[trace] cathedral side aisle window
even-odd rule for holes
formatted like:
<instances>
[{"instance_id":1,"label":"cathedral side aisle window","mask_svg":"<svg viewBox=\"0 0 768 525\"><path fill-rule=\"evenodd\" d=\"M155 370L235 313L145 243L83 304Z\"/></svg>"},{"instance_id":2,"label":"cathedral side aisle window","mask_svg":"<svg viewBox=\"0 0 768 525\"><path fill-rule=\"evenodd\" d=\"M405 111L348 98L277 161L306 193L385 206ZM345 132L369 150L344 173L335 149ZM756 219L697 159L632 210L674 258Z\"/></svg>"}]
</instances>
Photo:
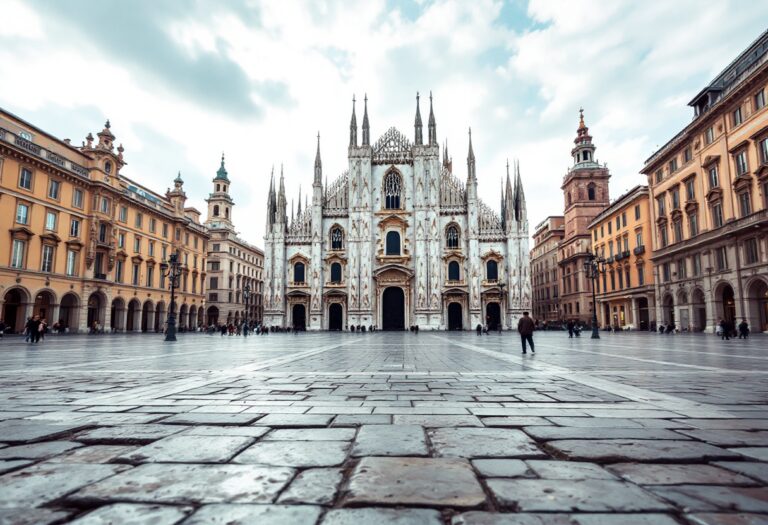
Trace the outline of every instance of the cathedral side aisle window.
<instances>
[{"instance_id":1,"label":"cathedral side aisle window","mask_svg":"<svg viewBox=\"0 0 768 525\"><path fill-rule=\"evenodd\" d=\"M401 209L401 178L396 172L389 172L386 176L384 181L385 201L385 205L386 209ZM387 253L389 256L389 248Z\"/></svg>"}]
</instances>

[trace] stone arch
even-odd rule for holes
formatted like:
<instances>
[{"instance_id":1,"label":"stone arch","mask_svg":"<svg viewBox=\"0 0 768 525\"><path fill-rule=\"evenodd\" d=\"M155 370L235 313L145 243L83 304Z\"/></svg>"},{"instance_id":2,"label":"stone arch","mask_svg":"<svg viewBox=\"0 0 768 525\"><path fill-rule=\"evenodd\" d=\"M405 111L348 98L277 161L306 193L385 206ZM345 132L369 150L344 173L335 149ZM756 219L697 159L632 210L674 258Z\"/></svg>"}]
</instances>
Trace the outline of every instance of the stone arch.
<instances>
[{"instance_id":1,"label":"stone arch","mask_svg":"<svg viewBox=\"0 0 768 525\"><path fill-rule=\"evenodd\" d=\"M95 291L89 295L87 303L87 322L88 328L91 332L96 327L96 323L98 323L98 328L100 331L104 329L104 325L106 318L106 313L107 297L105 293L101 291Z\"/></svg>"},{"instance_id":2,"label":"stone arch","mask_svg":"<svg viewBox=\"0 0 768 525\"><path fill-rule=\"evenodd\" d=\"M735 290L731 283L723 279L717 283L713 289L714 290L715 312L718 324L720 319L723 319L735 325L737 315L736 308L736 301Z\"/></svg>"},{"instance_id":3,"label":"stone arch","mask_svg":"<svg viewBox=\"0 0 768 525\"><path fill-rule=\"evenodd\" d=\"M219 314L220 312L218 307L214 306L209 306L206 313L207 317L207 322L208 326L217 326L219 322Z\"/></svg>"},{"instance_id":4,"label":"stone arch","mask_svg":"<svg viewBox=\"0 0 768 525\"><path fill-rule=\"evenodd\" d=\"M25 288L21 286L13 286L5 291L3 295L3 318L10 330L15 333L23 332L26 322L28 316L27 311L31 303L31 297L29 291Z\"/></svg>"},{"instance_id":5,"label":"stone arch","mask_svg":"<svg viewBox=\"0 0 768 525\"><path fill-rule=\"evenodd\" d=\"M154 303L150 300L146 300L142 306L141 327L141 331L144 332L152 331L154 323Z\"/></svg>"},{"instance_id":6,"label":"stone arch","mask_svg":"<svg viewBox=\"0 0 768 525\"><path fill-rule=\"evenodd\" d=\"M157 303L155 308L154 331L159 333L159 332L163 331L167 316L165 301L161 301Z\"/></svg>"},{"instance_id":7,"label":"stone arch","mask_svg":"<svg viewBox=\"0 0 768 525\"><path fill-rule=\"evenodd\" d=\"M691 302L692 314L691 331L704 331L707 326L706 301L704 291L698 287L694 287L691 291Z\"/></svg>"},{"instance_id":8,"label":"stone arch","mask_svg":"<svg viewBox=\"0 0 768 525\"><path fill-rule=\"evenodd\" d=\"M34 296L33 315L37 315L42 319L46 319L47 323L49 326L53 325L56 320L52 319L52 316L58 308L56 293L52 290L48 288L42 288L36 292Z\"/></svg>"},{"instance_id":9,"label":"stone arch","mask_svg":"<svg viewBox=\"0 0 768 525\"><path fill-rule=\"evenodd\" d=\"M747 283L745 288L746 292L746 300L747 310L746 317L749 323L751 331L756 332L764 332L768 331L768 280L762 277L755 277Z\"/></svg>"},{"instance_id":10,"label":"stone arch","mask_svg":"<svg viewBox=\"0 0 768 525\"><path fill-rule=\"evenodd\" d=\"M126 313L126 302L122 297L118 296L113 299L111 305L110 328L114 331L125 331Z\"/></svg>"},{"instance_id":11,"label":"stone arch","mask_svg":"<svg viewBox=\"0 0 768 525\"><path fill-rule=\"evenodd\" d=\"M74 332L78 331L79 321L80 298L75 292L68 292L61 297L59 312L59 318L58 320L62 330L69 332Z\"/></svg>"},{"instance_id":12,"label":"stone arch","mask_svg":"<svg viewBox=\"0 0 768 525\"><path fill-rule=\"evenodd\" d=\"M329 245L331 251L340 251L344 249L345 233L343 227L337 223L334 223L329 230Z\"/></svg>"},{"instance_id":13,"label":"stone arch","mask_svg":"<svg viewBox=\"0 0 768 525\"><path fill-rule=\"evenodd\" d=\"M382 190L384 209L398 210L403 208L404 200L404 187L402 174L394 167L389 169L382 179Z\"/></svg>"},{"instance_id":14,"label":"stone arch","mask_svg":"<svg viewBox=\"0 0 768 525\"><path fill-rule=\"evenodd\" d=\"M191 305L189 310L188 319L188 326L190 330L196 329L197 325L197 308L195 305Z\"/></svg>"},{"instance_id":15,"label":"stone arch","mask_svg":"<svg viewBox=\"0 0 768 525\"><path fill-rule=\"evenodd\" d=\"M127 310L126 331L130 332L139 331L141 328L141 320L142 306L140 301L135 297L128 302Z\"/></svg>"},{"instance_id":16,"label":"stone arch","mask_svg":"<svg viewBox=\"0 0 768 525\"><path fill-rule=\"evenodd\" d=\"M177 318L177 325L179 329L185 329L187 326L189 307L185 302L179 307L179 312Z\"/></svg>"},{"instance_id":17,"label":"stone arch","mask_svg":"<svg viewBox=\"0 0 768 525\"><path fill-rule=\"evenodd\" d=\"M675 315L674 308L675 304L673 295L668 292L662 297L661 308L662 312L661 321L665 324L675 324Z\"/></svg>"}]
</instances>

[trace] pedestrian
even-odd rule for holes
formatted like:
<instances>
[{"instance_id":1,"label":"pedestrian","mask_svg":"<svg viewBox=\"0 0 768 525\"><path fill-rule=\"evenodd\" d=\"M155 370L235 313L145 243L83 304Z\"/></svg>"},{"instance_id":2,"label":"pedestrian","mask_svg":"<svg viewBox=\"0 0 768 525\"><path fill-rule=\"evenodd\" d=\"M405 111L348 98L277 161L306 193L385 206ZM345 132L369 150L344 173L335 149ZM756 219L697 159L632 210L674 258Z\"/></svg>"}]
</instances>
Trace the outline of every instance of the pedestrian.
<instances>
[{"instance_id":1,"label":"pedestrian","mask_svg":"<svg viewBox=\"0 0 768 525\"><path fill-rule=\"evenodd\" d=\"M43 341L45 338L45 334L47 330L47 319L44 318L40 320L38 332L39 333L38 338L38 340L42 339Z\"/></svg>"},{"instance_id":2,"label":"pedestrian","mask_svg":"<svg viewBox=\"0 0 768 525\"><path fill-rule=\"evenodd\" d=\"M533 320L529 316L529 312L524 312L522 317L518 323L518 330L521 336L522 350L522 354L526 354L526 342L530 343L531 353L535 353L534 347L533 334L535 327Z\"/></svg>"},{"instance_id":3,"label":"pedestrian","mask_svg":"<svg viewBox=\"0 0 768 525\"><path fill-rule=\"evenodd\" d=\"M572 319L567 322L567 328L569 336L569 338L573 338L574 334L574 330L575 324Z\"/></svg>"},{"instance_id":4,"label":"pedestrian","mask_svg":"<svg viewBox=\"0 0 768 525\"><path fill-rule=\"evenodd\" d=\"M743 319L741 323L738 326L739 334L738 338L741 339L747 339L749 334L749 327L748 323L746 319Z\"/></svg>"},{"instance_id":5,"label":"pedestrian","mask_svg":"<svg viewBox=\"0 0 768 525\"><path fill-rule=\"evenodd\" d=\"M726 320L722 319L721 318L719 325L722 340L730 340L730 329L729 324Z\"/></svg>"},{"instance_id":6,"label":"pedestrian","mask_svg":"<svg viewBox=\"0 0 768 525\"><path fill-rule=\"evenodd\" d=\"M33 345L39 341L39 330L40 322L38 316L33 316L27 321L26 328L27 337L25 340Z\"/></svg>"},{"instance_id":7,"label":"pedestrian","mask_svg":"<svg viewBox=\"0 0 768 525\"><path fill-rule=\"evenodd\" d=\"M1 317L0 319L0 339L2 339L4 335L6 329L6 325L3 319Z\"/></svg>"}]
</instances>

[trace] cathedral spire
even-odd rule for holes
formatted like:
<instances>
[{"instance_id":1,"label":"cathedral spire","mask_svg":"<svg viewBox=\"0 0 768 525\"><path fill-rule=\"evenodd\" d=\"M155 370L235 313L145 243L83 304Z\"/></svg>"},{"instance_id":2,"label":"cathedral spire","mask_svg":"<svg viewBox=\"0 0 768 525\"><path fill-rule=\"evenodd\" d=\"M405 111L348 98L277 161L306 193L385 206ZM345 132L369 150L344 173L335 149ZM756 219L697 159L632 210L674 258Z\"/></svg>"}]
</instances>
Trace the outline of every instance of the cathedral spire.
<instances>
[{"instance_id":1,"label":"cathedral spire","mask_svg":"<svg viewBox=\"0 0 768 525\"><path fill-rule=\"evenodd\" d=\"M500 212L502 224L502 228L506 228L506 204L505 202L506 198L504 190L504 181L503 176L500 180L501 195ZM507 174L509 169L509 164L507 159Z\"/></svg>"},{"instance_id":2,"label":"cathedral spire","mask_svg":"<svg viewBox=\"0 0 768 525\"><path fill-rule=\"evenodd\" d=\"M437 145L436 132L436 123L433 110L432 94L430 90L430 110L428 122L428 131L429 145L432 146Z\"/></svg>"},{"instance_id":3,"label":"cathedral spire","mask_svg":"<svg viewBox=\"0 0 768 525\"><path fill-rule=\"evenodd\" d=\"M471 128L469 128L469 144L467 161L468 167L468 182L476 182L476 171L475 156L473 151L471 131Z\"/></svg>"},{"instance_id":4,"label":"cathedral spire","mask_svg":"<svg viewBox=\"0 0 768 525\"><path fill-rule=\"evenodd\" d=\"M297 217L300 216L302 211L301 186L299 186L298 205L297 213Z\"/></svg>"},{"instance_id":5,"label":"cathedral spire","mask_svg":"<svg viewBox=\"0 0 768 525\"><path fill-rule=\"evenodd\" d=\"M518 160L515 160L515 208L516 220L519 222L523 222L527 221L527 211L525 198Z\"/></svg>"},{"instance_id":6,"label":"cathedral spire","mask_svg":"<svg viewBox=\"0 0 768 525\"><path fill-rule=\"evenodd\" d=\"M322 185L322 166L320 150L320 135L318 130L317 139L317 147L315 160L314 167L314 178L313 185Z\"/></svg>"},{"instance_id":7,"label":"cathedral spire","mask_svg":"<svg viewBox=\"0 0 768 525\"><path fill-rule=\"evenodd\" d=\"M267 224L270 225L274 224L275 220L275 206L276 208L275 196L274 165L271 171L270 184L267 207Z\"/></svg>"},{"instance_id":8,"label":"cathedral spire","mask_svg":"<svg viewBox=\"0 0 768 525\"><path fill-rule=\"evenodd\" d=\"M286 200L284 179L283 166L281 163L280 181L279 184L279 191L277 199L277 222L285 224L286 220L287 204Z\"/></svg>"},{"instance_id":9,"label":"cathedral spire","mask_svg":"<svg viewBox=\"0 0 768 525\"><path fill-rule=\"evenodd\" d=\"M367 92L364 97L364 113L362 127L362 146L370 146L370 131L368 115L367 108Z\"/></svg>"},{"instance_id":10,"label":"cathedral spire","mask_svg":"<svg viewBox=\"0 0 768 525\"><path fill-rule=\"evenodd\" d=\"M422 121L420 113L419 101L420 97L417 91L416 98L416 106L415 125L414 123L415 131L415 138L414 145L422 145L423 143Z\"/></svg>"},{"instance_id":11,"label":"cathedral spire","mask_svg":"<svg viewBox=\"0 0 768 525\"><path fill-rule=\"evenodd\" d=\"M352 100L353 104L352 114L350 124L350 142L349 147L357 147L357 126L355 110L355 103L356 101L354 95Z\"/></svg>"}]
</instances>

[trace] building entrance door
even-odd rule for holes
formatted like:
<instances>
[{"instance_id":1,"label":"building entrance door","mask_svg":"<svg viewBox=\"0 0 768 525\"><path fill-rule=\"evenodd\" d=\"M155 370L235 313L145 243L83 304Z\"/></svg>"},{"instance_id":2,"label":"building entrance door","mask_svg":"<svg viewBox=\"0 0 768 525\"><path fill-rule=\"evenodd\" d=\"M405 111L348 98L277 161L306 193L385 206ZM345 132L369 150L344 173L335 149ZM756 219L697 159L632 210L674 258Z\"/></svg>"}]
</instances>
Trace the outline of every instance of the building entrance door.
<instances>
[{"instance_id":1,"label":"building entrance door","mask_svg":"<svg viewBox=\"0 0 768 525\"><path fill-rule=\"evenodd\" d=\"M448 330L463 330L462 315L462 308L460 304L455 302L453 302L448 305Z\"/></svg>"},{"instance_id":2,"label":"building entrance door","mask_svg":"<svg viewBox=\"0 0 768 525\"><path fill-rule=\"evenodd\" d=\"M295 330L305 331L306 327L306 312L304 304L294 304L292 310L292 325Z\"/></svg>"},{"instance_id":3,"label":"building entrance door","mask_svg":"<svg viewBox=\"0 0 768 525\"><path fill-rule=\"evenodd\" d=\"M500 314L500 306L498 302L491 302L487 304L486 311L486 320L488 327L488 331L494 331L499 330L500 326L501 319Z\"/></svg>"},{"instance_id":4,"label":"building entrance door","mask_svg":"<svg viewBox=\"0 0 768 525\"><path fill-rule=\"evenodd\" d=\"M398 287L387 287L384 291L382 299L382 330L405 330L405 299L403 290Z\"/></svg>"},{"instance_id":5,"label":"building entrance door","mask_svg":"<svg viewBox=\"0 0 768 525\"><path fill-rule=\"evenodd\" d=\"M340 303L331 303L328 310L329 314L329 320L328 329L332 331L338 331L343 330L343 309Z\"/></svg>"}]
</instances>

